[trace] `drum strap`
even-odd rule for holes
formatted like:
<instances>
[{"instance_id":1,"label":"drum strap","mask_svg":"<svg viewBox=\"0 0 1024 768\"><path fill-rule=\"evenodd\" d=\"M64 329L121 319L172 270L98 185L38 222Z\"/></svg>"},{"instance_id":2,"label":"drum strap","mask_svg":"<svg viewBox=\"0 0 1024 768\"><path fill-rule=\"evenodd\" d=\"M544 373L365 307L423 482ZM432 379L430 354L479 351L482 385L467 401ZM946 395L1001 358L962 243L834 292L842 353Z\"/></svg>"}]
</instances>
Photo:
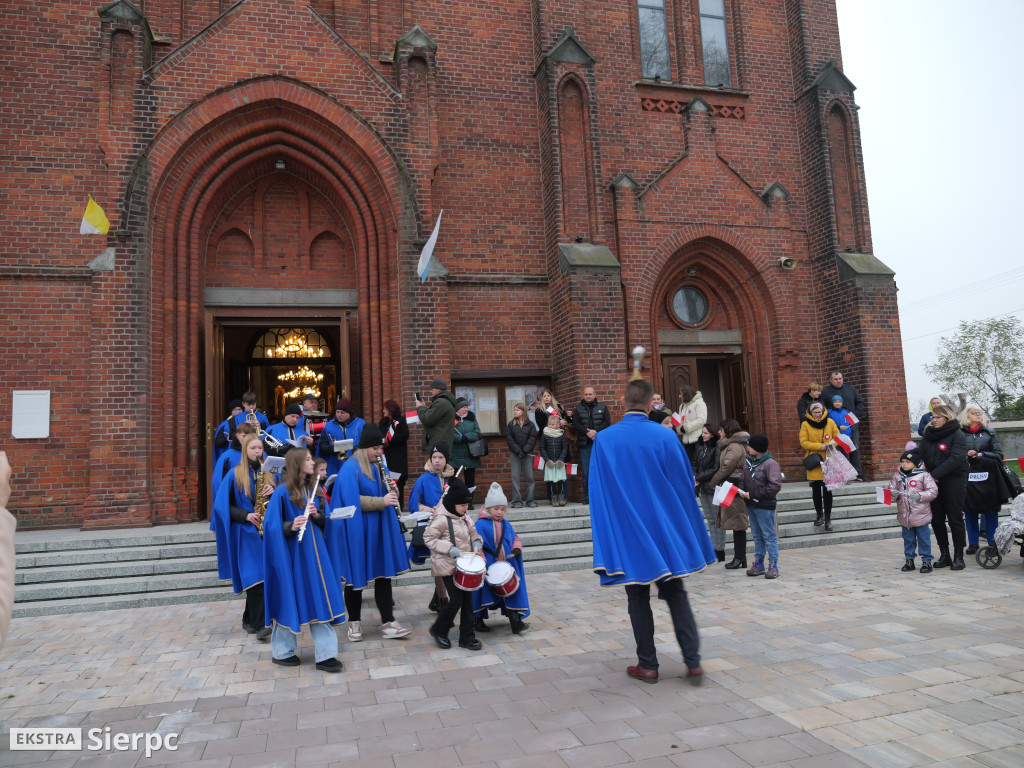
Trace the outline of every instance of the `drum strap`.
<instances>
[{"instance_id":1,"label":"drum strap","mask_svg":"<svg viewBox=\"0 0 1024 768\"><path fill-rule=\"evenodd\" d=\"M456 546L456 539L454 531L453 523L451 517L446 517L449 531L451 546Z\"/></svg>"}]
</instances>

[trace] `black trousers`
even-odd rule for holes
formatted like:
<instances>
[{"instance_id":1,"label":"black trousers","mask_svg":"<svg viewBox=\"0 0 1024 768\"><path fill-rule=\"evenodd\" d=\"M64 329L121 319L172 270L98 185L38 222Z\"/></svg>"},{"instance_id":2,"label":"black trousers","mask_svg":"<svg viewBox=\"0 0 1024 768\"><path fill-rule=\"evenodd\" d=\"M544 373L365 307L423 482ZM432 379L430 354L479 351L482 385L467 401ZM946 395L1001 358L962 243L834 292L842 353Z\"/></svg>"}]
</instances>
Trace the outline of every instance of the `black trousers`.
<instances>
[{"instance_id":1,"label":"black trousers","mask_svg":"<svg viewBox=\"0 0 1024 768\"><path fill-rule=\"evenodd\" d=\"M827 489L823 480L817 480L810 483L812 491L813 504L817 515L830 514L832 510L833 502L833 495L831 491Z\"/></svg>"},{"instance_id":2,"label":"black trousers","mask_svg":"<svg viewBox=\"0 0 1024 768\"><path fill-rule=\"evenodd\" d=\"M394 621L392 585L391 579L382 577L374 580L374 596L376 605L381 617L382 625ZM344 591L344 597L349 621L361 621L362 595L362 590L357 590L346 584Z\"/></svg>"},{"instance_id":3,"label":"black trousers","mask_svg":"<svg viewBox=\"0 0 1024 768\"><path fill-rule=\"evenodd\" d=\"M461 612L459 624L460 642L464 642L475 638L473 604L473 593L459 589L455 585L453 576L443 576L443 581L449 597L449 602L441 609L431 629L435 635L446 636L454 624L455 616Z\"/></svg>"},{"instance_id":4,"label":"black trousers","mask_svg":"<svg viewBox=\"0 0 1024 768\"><path fill-rule=\"evenodd\" d=\"M257 629L262 629L266 626L265 619L264 585L262 582L245 590L245 606L242 619L243 624L251 626Z\"/></svg>"},{"instance_id":5,"label":"black trousers","mask_svg":"<svg viewBox=\"0 0 1024 768\"><path fill-rule=\"evenodd\" d=\"M689 670L700 666L699 643L698 631L681 577L658 582L661 596L668 604L675 633L681 649L684 662ZM629 615L636 643L639 666L643 668L657 670L658 666L654 636L654 625L653 614L650 604L650 584L625 585Z\"/></svg>"},{"instance_id":6,"label":"black trousers","mask_svg":"<svg viewBox=\"0 0 1024 768\"><path fill-rule=\"evenodd\" d=\"M948 551L949 547L946 526L948 521L954 547L962 549L966 546L966 532L963 508L968 478L968 474L958 474L938 481L938 497L931 502L932 518L932 527L936 541L940 548Z\"/></svg>"}]
</instances>

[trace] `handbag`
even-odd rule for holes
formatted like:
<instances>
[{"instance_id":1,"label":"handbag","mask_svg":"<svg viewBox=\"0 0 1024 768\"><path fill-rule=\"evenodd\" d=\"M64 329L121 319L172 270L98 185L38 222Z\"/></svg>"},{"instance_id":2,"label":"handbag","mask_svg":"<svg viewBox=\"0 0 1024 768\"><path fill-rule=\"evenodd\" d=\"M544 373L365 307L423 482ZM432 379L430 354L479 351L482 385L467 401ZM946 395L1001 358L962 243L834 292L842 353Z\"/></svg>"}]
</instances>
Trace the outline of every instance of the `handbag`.
<instances>
[{"instance_id":1,"label":"handbag","mask_svg":"<svg viewBox=\"0 0 1024 768\"><path fill-rule=\"evenodd\" d=\"M826 458L822 466L824 480L827 489L832 491L845 486L857 477L857 471L841 452L833 446L829 445Z\"/></svg>"},{"instance_id":2,"label":"handbag","mask_svg":"<svg viewBox=\"0 0 1024 768\"><path fill-rule=\"evenodd\" d=\"M998 462L1002 469L1006 481L1012 495L1015 498L1023 492L1021 480L1015 472L1007 466L1005 462L1001 460Z\"/></svg>"},{"instance_id":3,"label":"handbag","mask_svg":"<svg viewBox=\"0 0 1024 768\"><path fill-rule=\"evenodd\" d=\"M822 462L822 457L817 453L811 453L803 458L802 463L805 469L809 471L821 466Z\"/></svg>"},{"instance_id":4,"label":"handbag","mask_svg":"<svg viewBox=\"0 0 1024 768\"><path fill-rule=\"evenodd\" d=\"M468 450L470 455L474 457L479 457L488 455L488 448L486 438L481 438L478 440L468 443Z\"/></svg>"}]
</instances>

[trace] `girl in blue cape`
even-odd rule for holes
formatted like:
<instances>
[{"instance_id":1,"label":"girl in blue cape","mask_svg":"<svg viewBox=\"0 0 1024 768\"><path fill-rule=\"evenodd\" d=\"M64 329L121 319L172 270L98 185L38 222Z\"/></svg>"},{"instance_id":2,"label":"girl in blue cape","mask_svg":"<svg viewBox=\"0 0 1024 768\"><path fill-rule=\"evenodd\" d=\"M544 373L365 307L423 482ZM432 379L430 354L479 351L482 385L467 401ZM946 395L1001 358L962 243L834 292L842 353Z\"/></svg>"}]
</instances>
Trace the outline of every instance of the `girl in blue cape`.
<instances>
[{"instance_id":1,"label":"girl in blue cape","mask_svg":"<svg viewBox=\"0 0 1024 768\"><path fill-rule=\"evenodd\" d=\"M295 448L286 455L283 480L270 499L264 520L264 547L266 620L273 623L272 643L273 663L285 666L298 666L301 662L296 653L297 635L307 624L314 643L316 668L328 672L340 672L343 664L337 659L338 639L332 625L344 622L346 618L341 578L327 550L323 530L327 522L322 505L314 495L314 459L308 450ZM305 529L301 542L298 535L304 523Z\"/></svg>"},{"instance_id":2,"label":"girl in blue cape","mask_svg":"<svg viewBox=\"0 0 1024 768\"><path fill-rule=\"evenodd\" d=\"M233 469L241 462L242 454L241 441L244 436L256 433L256 427L246 422L240 422L231 437L229 446L215 462L210 479L212 493L210 498L216 500L220 487ZM210 520L210 531L216 531L216 516L211 513Z\"/></svg>"},{"instance_id":3,"label":"girl in blue cape","mask_svg":"<svg viewBox=\"0 0 1024 768\"><path fill-rule=\"evenodd\" d=\"M221 484L213 508L217 546L218 574L220 579L231 579L235 595L245 592L246 598L242 621L243 628L250 634L256 633L259 640L264 641L270 636L271 630L265 626L263 541L258 529L259 520L254 508L254 500L260 496L268 497L273 493L274 481L260 483L260 465L264 450L260 438L253 433L242 437L241 451L247 458L246 462L238 464Z\"/></svg>"},{"instance_id":4,"label":"girl in blue cape","mask_svg":"<svg viewBox=\"0 0 1024 768\"><path fill-rule=\"evenodd\" d=\"M489 489L476 523L476 530L483 540L483 553L488 567L498 560L510 563L518 578L519 587L511 596L503 597L495 594L486 581L480 589L472 592L475 617L475 631L488 633L491 629L484 623L490 609L498 609L508 617L513 634L518 634L529 627L522 619L530 614L522 556L522 543L512 526L505 518L507 499L500 484L493 481Z\"/></svg>"},{"instance_id":5,"label":"girl in blue cape","mask_svg":"<svg viewBox=\"0 0 1024 768\"><path fill-rule=\"evenodd\" d=\"M354 445L358 444L363 429L366 423L363 419L355 415L354 408L350 399L346 397L342 397L337 400L335 411L335 417L326 424L320 435L318 445L318 455L327 461L327 476L338 474L343 463L352 453L352 449L347 450L341 455L335 453L333 447L335 441L352 439Z\"/></svg>"},{"instance_id":6,"label":"girl in blue cape","mask_svg":"<svg viewBox=\"0 0 1024 768\"><path fill-rule=\"evenodd\" d=\"M628 383L624 397L627 412L621 421L598 433L592 450L589 483L594 566L602 585L624 585L629 615L637 646L638 665L626 669L628 675L651 684L658 680L658 663L654 639L654 622L650 602L650 584L657 583L669 610L691 684L700 684L703 673L700 663L698 631L681 578L701 571L718 561L695 495L691 465L677 436L647 418L654 391L649 381L639 380Z\"/></svg>"},{"instance_id":7,"label":"girl in blue cape","mask_svg":"<svg viewBox=\"0 0 1024 768\"><path fill-rule=\"evenodd\" d=\"M331 508L356 507L352 517L339 520L340 530L329 534L331 550L345 562L345 600L350 622L347 635L350 642L362 641L361 617L362 591L368 584L373 583L375 601L381 616L381 634L384 639L402 639L412 632L395 621L391 579L411 569L395 507L397 495L387 489L376 462L383 456L383 436L376 424L366 424L362 430L358 445L351 458L342 465L334 485Z\"/></svg>"}]
</instances>

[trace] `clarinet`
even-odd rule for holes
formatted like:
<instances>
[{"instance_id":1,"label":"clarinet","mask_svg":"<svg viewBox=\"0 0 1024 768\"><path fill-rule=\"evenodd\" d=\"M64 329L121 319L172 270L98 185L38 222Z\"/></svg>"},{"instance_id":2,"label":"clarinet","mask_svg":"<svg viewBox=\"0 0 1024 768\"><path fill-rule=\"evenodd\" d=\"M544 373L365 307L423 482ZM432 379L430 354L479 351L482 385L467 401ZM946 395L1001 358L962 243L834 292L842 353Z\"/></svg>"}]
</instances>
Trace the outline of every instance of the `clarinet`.
<instances>
[{"instance_id":1,"label":"clarinet","mask_svg":"<svg viewBox=\"0 0 1024 768\"><path fill-rule=\"evenodd\" d=\"M316 494L319 486L320 478L318 475L312 492L306 503L307 508L311 502L315 506ZM301 542L308 523L309 523L310 515L306 513L306 518L298 532L298 541Z\"/></svg>"},{"instance_id":2,"label":"clarinet","mask_svg":"<svg viewBox=\"0 0 1024 768\"><path fill-rule=\"evenodd\" d=\"M383 456L379 456L376 461L379 471L387 492L393 493L398 497L398 490L397 485L390 475L384 461ZM396 500L395 508L397 516L401 517L400 501Z\"/></svg>"}]
</instances>

